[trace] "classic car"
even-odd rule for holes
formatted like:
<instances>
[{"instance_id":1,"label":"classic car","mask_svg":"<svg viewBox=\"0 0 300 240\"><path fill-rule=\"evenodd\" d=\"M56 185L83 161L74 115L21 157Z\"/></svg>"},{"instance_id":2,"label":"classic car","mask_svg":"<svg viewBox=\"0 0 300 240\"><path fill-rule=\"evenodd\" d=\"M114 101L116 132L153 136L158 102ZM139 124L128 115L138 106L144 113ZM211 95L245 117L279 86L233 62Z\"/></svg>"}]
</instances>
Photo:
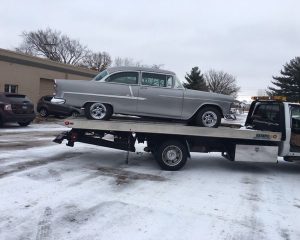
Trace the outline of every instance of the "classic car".
<instances>
[{"instance_id":1,"label":"classic car","mask_svg":"<svg viewBox=\"0 0 300 240\"><path fill-rule=\"evenodd\" d=\"M113 67L100 72L95 78L90 81L82 80L62 80L56 79L54 84L55 90L55 97L52 101L59 103L65 103L72 106L84 108L85 115L88 119L103 120L109 120L114 113L129 115L186 120L197 125L207 127L218 127L222 117L229 112L233 98L230 96L208 92L185 89L174 72L158 69L138 67Z\"/></svg>"}]
</instances>

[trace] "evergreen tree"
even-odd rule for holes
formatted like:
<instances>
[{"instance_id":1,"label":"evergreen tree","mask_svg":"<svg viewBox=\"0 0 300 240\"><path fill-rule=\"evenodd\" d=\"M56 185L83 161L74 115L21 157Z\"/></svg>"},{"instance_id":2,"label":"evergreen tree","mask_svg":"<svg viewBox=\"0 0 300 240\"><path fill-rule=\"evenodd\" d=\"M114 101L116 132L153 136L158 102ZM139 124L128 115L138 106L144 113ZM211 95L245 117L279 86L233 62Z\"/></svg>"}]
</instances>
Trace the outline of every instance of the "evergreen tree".
<instances>
[{"instance_id":1,"label":"evergreen tree","mask_svg":"<svg viewBox=\"0 0 300 240\"><path fill-rule=\"evenodd\" d=\"M274 81L271 82L277 87L268 87L269 91L268 92L269 95L278 96L286 96L289 102L290 101L294 101L299 102L300 100L300 57L295 57L295 58L290 61L290 62L285 64L280 72L282 76L273 77Z\"/></svg>"},{"instance_id":2,"label":"evergreen tree","mask_svg":"<svg viewBox=\"0 0 300 240\"><path fill-rule=\"evenodd\" d=\"M190 89L204 91L208 91L208 88L205 80L203 74L201 74L201 72L198 67L193 67L189 75L188 72L185 77L185 78L187 81L187 83L184 83L184 87Z\"/></svg>"}]
</instances>

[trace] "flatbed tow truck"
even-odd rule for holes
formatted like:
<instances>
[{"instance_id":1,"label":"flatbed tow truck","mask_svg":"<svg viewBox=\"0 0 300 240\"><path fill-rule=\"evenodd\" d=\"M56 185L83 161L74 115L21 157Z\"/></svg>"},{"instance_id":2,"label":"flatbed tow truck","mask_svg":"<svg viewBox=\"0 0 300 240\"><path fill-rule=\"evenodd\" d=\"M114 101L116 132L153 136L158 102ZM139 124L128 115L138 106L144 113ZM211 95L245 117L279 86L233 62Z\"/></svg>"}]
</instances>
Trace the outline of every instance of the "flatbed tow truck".
<instances>
[{"instance_id":1,"label":"flatbed tow truck","mask_svg":"<svg viewBox=\"0 0 300 240\"><path fill-rule=\"evenodd\" d=\"M158 122L137 120L120 120L103 121L80 119L68 119L64 121L64 125L72 129L58 135L53 141L57 143L61 143L67 139L67 146L73 147L75 142L79 142L123 150L128 152L135 152L135 143L147 143L146 152L151 152L162 169L167 170L179 170L186 164L187 160L190 156L190 152L200 152L204 153L213 152L220 152L224 158L233 161L265 162L278 163L278 155L287 161L295 161L300 160L300 104L291 103L282 101L282 98L272 99L268 97L256 97L250 107L244 127L237 128L229 127L209 128L185 125L181 123ZM113 140L107 138L106 135L113 135Z\"/></svg>"}]
</instances>

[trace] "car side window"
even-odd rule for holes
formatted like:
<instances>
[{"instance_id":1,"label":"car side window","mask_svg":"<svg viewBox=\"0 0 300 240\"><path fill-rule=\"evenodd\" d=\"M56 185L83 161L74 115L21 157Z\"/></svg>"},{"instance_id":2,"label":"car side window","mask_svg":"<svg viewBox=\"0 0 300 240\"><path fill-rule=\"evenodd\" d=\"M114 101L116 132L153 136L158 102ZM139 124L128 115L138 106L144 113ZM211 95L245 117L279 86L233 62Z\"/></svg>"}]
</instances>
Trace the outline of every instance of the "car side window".
<instances>
[{"instance_id":1,"label":"car side window","mask_svg":"<svg viewBox=\"0 0 300 240\"><path fill-rule=\"evenodd\" d=\"M50 102L52 98L53 97L44 97L44 99L45 101Z\"/></svg>"},{"instance_id":2,"label":"car side window","mask_svg":"<svg viewBox=\"0 0 300 240\"><path fill-rule=\"evenodd\" d=\"M106 79L106 82L120 83L125 84L137 84L138 82L138 72L119 72L121 73L117 73L113 74Z\"/></svg>"},{"instance_id":3,"label":"car side window","mask_svg":"<svg viewBox=\"0 0 300 240\"><path fill-rule=\"evenodd\" d=\"M142 80L141 84L144 85L150 86L161 87L172 88L173 81L173 77L168 75L159 74L153 73L142 73Z\"/></svg>"}]
</instances>

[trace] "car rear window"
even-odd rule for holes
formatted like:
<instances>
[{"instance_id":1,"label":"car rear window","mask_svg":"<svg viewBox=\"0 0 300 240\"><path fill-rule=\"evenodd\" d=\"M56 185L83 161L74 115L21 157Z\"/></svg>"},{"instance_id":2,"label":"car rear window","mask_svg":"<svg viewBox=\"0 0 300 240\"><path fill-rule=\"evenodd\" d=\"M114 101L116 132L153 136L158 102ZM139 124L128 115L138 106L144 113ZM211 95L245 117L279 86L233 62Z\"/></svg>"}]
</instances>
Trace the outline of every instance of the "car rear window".
<instances>
[{"instance_id":1,"label":"car rear window","mask_svg":"<svg viewBox=\"0 0 300 240\"><path fill-rule=\"evenodd\" d=\"M26 96L25 95L17 94L5 94L6 97L11 98L26 98Z\"/></svg>"},{"instance_id":2,"label":"car rear window","mask_svg":"<svg viewBox=\"0 0 300 240\"><path fill-rule=\"evenodd\" d=\"M14 103L21 102L30 102L30 101L27 97L26 95L18 94L5 94L4 96L6 97L7 101L12 102L16 102Z\"/></svg>"},{"instance_id":3,"label":"car rear window","mask_svg":"<svg viewBox=\"0 0 300 240\"><path fill-rule=\"evenodd\" d=\"M164 87L171 88L172 86L173 79L172 76L160 74L152 73L142 73L142 85L152 86L159 87Z\"/></svg>"}]
</instances>

